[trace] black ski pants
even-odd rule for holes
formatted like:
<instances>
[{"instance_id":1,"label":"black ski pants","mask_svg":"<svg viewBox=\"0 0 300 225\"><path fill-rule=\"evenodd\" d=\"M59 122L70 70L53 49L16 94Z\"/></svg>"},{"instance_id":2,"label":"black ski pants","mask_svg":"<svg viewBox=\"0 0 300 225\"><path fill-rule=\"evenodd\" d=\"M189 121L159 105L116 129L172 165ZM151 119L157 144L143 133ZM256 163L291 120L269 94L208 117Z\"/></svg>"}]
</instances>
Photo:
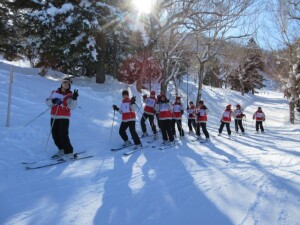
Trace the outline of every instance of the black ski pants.
<instances>
[{"instance_id":1,"label":"black ski pants","mask_svg":"<svg viewBox=\"0 0 300 225\"><path fill-rule=\"evenodd\" d=\"M150 115L145 113L143 113L143 115L141 119L141 125L142 131L143 133L147 132L146 123L145 121L148 119L149 119L149 121L151 128L153 132L153 134L156 134L157 132L156 127L154 121L154 115Z\"/></svg>"},{"instance_id":2,"label":"black ski pants","mask_svg":"<svg viewBox=\"0 0 300 225\"><path fill-rule=\"evenodd\" d=\"M181 118L180 120L173 119L172 122L172 131L174 136L176 136L176 130L175 126L177 123L177 128L179 132L180 137L181 136L184 136L184 132L182 128L182 122Z\"/></svg>"},{"instance_id":3,"label":"black ski pants","mask_svg":"<svg viewBox=\"0 0 300 225\"><path fill-rule=\"evenodd\" d=\"M192 129L193 127L196 132L196 120L194 119L188 119L188 123L189 131L190 131L194 130Z\"/></svg>"},{"instance_id":4,"label":"black ski pants","mask_svg":"<svg viewBox=\"0 0 300 225\"><path fill-rule=\"evenodd\" d=\"M263 132L264 132L263 121L256 121L256 130L258 133L259 129Z\"/></svg>"},{"instance_id":5,"label":"black ski pants","mask_svg":"<svg viewBox=\"0 0 300 225\"><path fill-rule=\"evenodd\" d=\"M174 141L174 138L172 130L172 120L170 119L166 119L168 120L160 120L161 129L162 135L164 141L168 141L169 140L170 142Z\"/></svg>"},{"instance_id":6,"label":"black ski pants","mask_svg":"<svg viewBox=\"0 0 300 225\"><path fill-rule=\"evenodd\" d=\"M244 128L242 122L242 120L239 120L235 119L235 130L237 133L239 129L239 127L244 134Z\"/></svg>"},{"instance_id":7,"label":"black ski pants","mask_svg":"<svg viewBox=\"0 0 300 225\"><path fill-rule=\"evenodd\" d=\"M141 144L140 138L139 137L136 131L135 122L136 121L129 121L125 122L121 122L120 128L119 129L119 133L121 137L124 141L124 142L128 141L128 137L126 133L127 128L129 128L129 130L135 145L140 144Z\"/></svg>"},{"instance_id":8,"label":"black ski pants","mask_svg":"<svg viewBox=\"0 0 300 225\"><path fill-rule=\"evenodd\" d=\"M219 129L219 133L223 133L222 132L224 125L226 125L226 127L228 135L231 135L230 123L221 122L220 128Z\"/></svg>"},{"instance_id":9,"label":"black ski pants","mask_svg":"<svg viewBox=\"0 0 300 225\"><path fill-rule=\"evenodd\" d=\"M197 122L196 133L197 136L200 136L200 126L206 138L209 138L209 134L206 127L206 123L201 123Z\"/></svg>"},{"instance_id":10,"label":"black ski pants","mask_svg":"<svg viewBox=\"0 0 300 225\"><path fill-rule=\"evenodd\" d=\"M73 153L73 148L70 142L69 135L69 119L55 119L51 118L51 123L52 131L51 129L53 139L55 144L59 150L62 150L63 149L65 154Z\"/></svg>"}]
</instances>

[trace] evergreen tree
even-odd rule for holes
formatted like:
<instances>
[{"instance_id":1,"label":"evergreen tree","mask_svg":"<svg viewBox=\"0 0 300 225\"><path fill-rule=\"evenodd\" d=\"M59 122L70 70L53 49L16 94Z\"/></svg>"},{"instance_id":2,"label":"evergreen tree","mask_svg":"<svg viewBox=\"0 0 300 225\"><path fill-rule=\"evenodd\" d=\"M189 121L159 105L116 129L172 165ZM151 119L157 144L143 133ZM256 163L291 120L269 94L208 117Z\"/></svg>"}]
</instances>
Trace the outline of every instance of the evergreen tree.
<instances>
[{"instance_id":1,"label":"evergreen tree","mask_svg":"<svg viewBox=\"0 0 300 225\"><path fill-rule=\"evenodd\" d=\"M243 80L244 86L244 91L247 93L251 91L253 95L255 93L255 89L260 89L264 87L263 82L264 79L262 73L263 75L265 65L263 59L262 52L253 38L251 38L248 43L247 50L247 55L245 59L244 60L244 64L243 66L245 71Z\"/></svg>"}]
</instances>

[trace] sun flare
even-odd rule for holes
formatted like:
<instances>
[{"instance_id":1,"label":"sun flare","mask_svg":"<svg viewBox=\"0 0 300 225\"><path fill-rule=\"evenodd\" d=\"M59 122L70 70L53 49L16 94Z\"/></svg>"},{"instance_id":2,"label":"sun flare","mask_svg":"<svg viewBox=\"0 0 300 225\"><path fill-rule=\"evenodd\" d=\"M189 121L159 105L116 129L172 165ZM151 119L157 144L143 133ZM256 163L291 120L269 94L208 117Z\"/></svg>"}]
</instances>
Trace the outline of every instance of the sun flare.
<instances>
[{"instance_id":1,"label":"sun flare","mask_svg":"<svg viewBox=\"0 0 300 225\"><path fill-rule=\"evenodd\" d=\"M132 0L135 7L139 12L140 13L144 13L148 14L152 11L151 10L153 3L154 0Z\"/></svg>"}]
</instances>

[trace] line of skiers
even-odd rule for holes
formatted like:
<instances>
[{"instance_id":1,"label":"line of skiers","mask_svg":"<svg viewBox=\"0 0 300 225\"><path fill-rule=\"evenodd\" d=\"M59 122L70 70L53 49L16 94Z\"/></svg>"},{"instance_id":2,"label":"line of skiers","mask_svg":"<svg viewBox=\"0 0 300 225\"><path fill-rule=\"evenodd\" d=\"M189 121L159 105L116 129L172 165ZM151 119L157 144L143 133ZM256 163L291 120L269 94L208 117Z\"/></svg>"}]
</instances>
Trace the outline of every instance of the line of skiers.
<instances>
[{"instance_id":1,"label":"line of skiers","mask_svg":"<svg viewBox=\"0 0 300 225\"><path fill-rule=\"evenodd\" d=\"M182 127L182 116L184 113L184 107L179 96L177 96L173 104L169 101L164 93L156 97L155 91L151 91L149 98L147 95L143 95L144 111L141 119L142 137L148 136L146 122L148 118L155 140L158 138L158 132L154 120L156 114L159 127L162 133L163 145L166 144L175 145L174 136L176 136L176 125L180 137L184 137L184 131ZM138 149L142 147L140 139L136 131L135 126L136 117L135 112L138 107L136 104L136 97L129 98L129 94L127 90L123 90L122 94L123 99L120 107L113 105L113 109L122 114L122 122L120 126L119 133L124 142L124 146L128 146L132 145L126 133L126 129L129 127L130 132L135 145L134 149ZM197 139L201 139L200 130L201 128L205 137L205 141L209 141L210 139L209 133L206 126L209 110L205 105L203 100L200 100L197 108L191 100L189 105L186 109L188 114L188 121L189 133L192 133L194 128L196 133ZM245 116L239 104L237 105L235 110L233 112L229 103L223 113L220 122L219 134L220 136L225 125L229 136L231 135L230 124L232 116L234 117L235 123L235 130L237 133L240 129L243 135L245 132L242 122L242 120ZM260 106L258 109L253 115L253 119L256 119L256 131L260 130L264 132L262 121L265 121L265 115Z\"/></svg>"},{"instance_id":2,"label":"line of skiers","mask_svg":"<svg viewBox=\"0 0 300 225\"><path fill-rule=\"evenodd\" d=\"M184 131L182 127L182 116L184 113L184 107L179 96L177 96L173 104L169 101L164 93L156 97L155 91L151 91L149 96L143 95L144 111L141 119L142 137L148 136L146 122L148 120L154 136L154 140L158 138L158 132L153 118L156 116L160 130L162 134L163 144L175 145L174 136L176 136L176 125L180 137L184 137ZM51 92L50 96L46 99L46 103L51 109L51 131L54 142L59 151L51 157L59 157L65 154L70 158L76 158L76 154L73 153L73 148L70 142L69 135L69 121L71 114L71 110L77 107L78 90L71 91L71 85L72 83L70 79L64 79L59 88ZM138 149L142 147L141 141L136 131L136 111L140 110L136 103L136 96L130 98L128 90L122 90L122 101L119 108L116 104L112 106L114 111L118 111L122 116L122 121L119 129L119 133L124 142L124 146L128 146L132 145L126 133L128 127L134 143L134 149ZM200 100L197 108L191 100L186 108L188 115L188 121L189 133L196 131L197 140L201 138L200 129L201 128L206 140L209 141L210 137L206 126L209 110L205 105L203 100ZM225 125L229 136L231 135L230 124L232 115L235 119L235 129L237 133L239 128L243 134L245 131L242 122L244 115L239 103L234 111L231 110L231 106L229 103L222 115L219 133L220 135ZM265 116L260 106L253 116L256 121L256 131L264 132L263 123Z\"/></svg>"}]
</instances>

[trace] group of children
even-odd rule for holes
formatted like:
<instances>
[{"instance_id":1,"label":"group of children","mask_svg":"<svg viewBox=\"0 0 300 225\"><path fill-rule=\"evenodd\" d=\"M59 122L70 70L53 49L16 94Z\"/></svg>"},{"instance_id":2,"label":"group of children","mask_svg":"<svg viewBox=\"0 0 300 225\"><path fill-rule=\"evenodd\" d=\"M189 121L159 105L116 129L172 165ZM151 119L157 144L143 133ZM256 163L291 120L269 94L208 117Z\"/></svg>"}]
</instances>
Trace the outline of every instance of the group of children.
<instances>
[{"instance_id":1,"label":"group of children","mask_svg":"<svg viewBox=\"0 0 300 225\"><path fill-rule=\"evenodd\" d=\"M144 111L141 119L142 137L148 136L146 122L148 118L155 140L158 138L158 132L154 120L156 116L163 140L163 144L175 145L174 137L176 136L176 125L180 137L184 137L184 131L182 127L182 116L184 113L184 107L179 96L177 96L173 104L169 101L164 93L156 97L155 91L151 91L149 96L143 95ZM78 90L71 91L72 80L68 79L64 79L61 85L58 89L51 92L50 96L46 99L46 103L51 109L51 131L54 142L59 151L51 157L56 158L65 154L72 159L78 157L73 152L73 148L70 142L69 135L69 121L72 109L76 108L78 95ZM113 105L113 110L122 114L122 121L119 129L119 133L124 142L124 147L132 145L126 133L128 127L134 143L134 149L138 149L142 147L141 141L136 131L136 115L135 111L140 108L136 104L136 97L129 98L129 94L127 90L122 90L122 96L123 98L120 107ZM196 131L197 139L201 139L200 132L200 127L205 137L205 141L209 141L210 137L206 126L209 111L202 100L200 100L197 108L191 100L189 105L186 109L188 114L188 125L190 133ZM233 112L230 105L228 105L222 115L219 131L220 136L225 125L229 136L231 135L230 124L232 116L235 118L235 129L237 133L240 129L244 135L245 130L241 121L245 115L242 110L239 104ZM263 123L265 116L260 106L253 115L253 119L256 119L256 131L264 132Z\"/></svg>"},{"instance_id":2,"label":"group of children","mask_svg":"<svg viewBox=\"0 0 300 225\"><path fill-rule=\"evenodd\" d=\"M184 107L179 96L177 96L173 104L167 99L164 93L156 97L155 91L151 91L149 98L147 95L143 95L144 111L141 119L142 137L148 136L146 122L148 118L155 140L158 138L158 131L154 122L155 116L157 117L158 125L161 131L163 141L163 145L168 144L175 145L174 136L176 136L176 125L180 137L184 137L184 131L182 127L182 116L184 113ZM136 131L135 126L136 117L135 112L138 107L135 102L135 97L129 98L129 94L127 90L123 90L122 95L123 99L120 107L113 105L113 109L121 114L122 114L122 121L120 126L119 133L124 142L124 146L128 146L132 145L126 134L126 130L128 126L135 146L134 149L138 149L142 147L140 139ZM188 122L189 132L192 133L194 128L196 133L197 139L201 140L200 127L205 137L205 141L209 141L210 137L206 126L209 110L205 105L203 100L200 100L197 108L191 100L189 105L186 109L188 114ZM243 135L245 132L242 122L242 120L245 116L239 104L237 105L235 110L231 110L231 106L229 103L223 113L220 121L221 123L219 130L219 136L222 132L225 125L229 136L231 135L230 123L233 116L235 120L235 130L237 133L240 129ZM262 123L265 119L265 115L260 106L258 109L253 115L253 117L256 121L256 131L264 132L263 123Z\"/></svg>"}]
</instances>

